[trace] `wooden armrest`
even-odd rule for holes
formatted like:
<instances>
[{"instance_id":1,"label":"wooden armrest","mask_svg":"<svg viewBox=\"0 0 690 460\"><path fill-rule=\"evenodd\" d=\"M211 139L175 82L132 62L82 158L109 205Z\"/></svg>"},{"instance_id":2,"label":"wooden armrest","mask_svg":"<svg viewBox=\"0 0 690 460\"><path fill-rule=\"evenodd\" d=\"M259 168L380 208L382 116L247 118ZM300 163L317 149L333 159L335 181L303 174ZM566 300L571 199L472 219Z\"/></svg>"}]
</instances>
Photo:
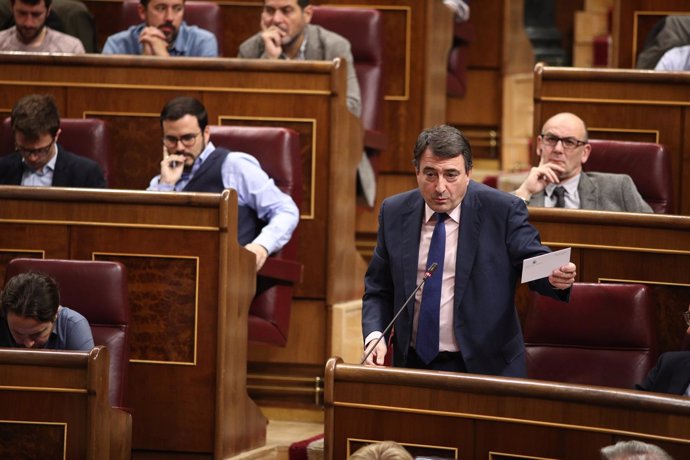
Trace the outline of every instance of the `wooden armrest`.
<instances>
[{"instance_id":1,"label":"wooden armrest","mask_svg":"<svg viewBox=\"0 0 690 460\"><path fill-rule=\"evenodd\" d=\"M296 283L302 282L302 275L303 267L299 262L283 259L279 259L272 257L268 257L262 268L259 271L257 275Z\"/></svg>"},{"instance_id":2,"label":"wooden armrest","mask_svg":"<svg viewBox=\"0 0 690 460\"><path fill-rule=\"evenodd\" d=\"M386 134L380 131L368 129L365 129L364 136L364 145L365 149L371 149L380 151L386 149L388 143Z\"/></svg>"},{"instance_id":3,"label":"wooden armrest","mask_svg":"<svg viewBox=\"0 0 690 460\"><path fill-rule=\"evenodd\" d=\"M132 441L132 418L131 414L121 409L113 407L110 413L110 459L118 459L127 460L131 459Z\"/></svg>"}]
</instances>

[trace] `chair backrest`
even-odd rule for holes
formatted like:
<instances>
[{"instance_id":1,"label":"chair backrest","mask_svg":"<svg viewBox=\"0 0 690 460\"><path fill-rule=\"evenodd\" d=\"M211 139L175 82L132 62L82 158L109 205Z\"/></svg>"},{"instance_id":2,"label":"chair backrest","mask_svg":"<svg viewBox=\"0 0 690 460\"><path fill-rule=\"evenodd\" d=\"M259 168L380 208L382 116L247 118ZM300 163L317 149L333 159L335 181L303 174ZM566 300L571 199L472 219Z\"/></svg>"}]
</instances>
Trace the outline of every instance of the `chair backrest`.
<instances>
[{"instance_id":1,"label":"chair backrest","mask_svg":"<svg viewBox=\"0 0 690 460\"><path fill-rule=\"evenodd\" d=\"M103 171L107 183L114 182L111 174L114 169L112 165L112 159L109 151L110 139L107 124L104 120L92 118L81 119L73 118L61 118L60 123L61 132L58 139L58 143L67 150L79 155L89 158L97 162ZM14 137L11 127L11 120L9 116L3 121L0 133L0 155L9 154L15 150Z\"/></svg>"},{"instance_id":2,"label":"chair backrest","mask_svg":"<svg viewBox=\"0 0 690 460\"><path fill-rule=\"evenodd\" d=\"M383 22L380 12L376 9L321 6L314 6L311 22L321 26L346 38L350 43L353 56L355 70L360 88L362 109L361 118L364 128L376 130L382 127L383 107L383 89L384 58L383 35Z\"/></svg>"},{"instance_id":3,"label":"chair backrest","mask_svg":"<svg viewBox=\"0 0 690 460\"><path fill-rule=\"evenodd\" d=\"M222 45L223 41L223 27L220 6L215 1L185 0L184 17L184 21L189 25L194 25L211 32L215 35L218 46L219 56L223 55ZM124 0L122 3L122 14L120 20L120 31L132 26L142 23L138 11L139 0Z\"/></svg>"},{"instance_id":4,"label":"chair backrest","mask_svg":"<svg viewBox=\"0 0 690 460\"><path fill-rule=\"evenodd\" d=\"M592 171L625 174L630 175L644 200L651 206L655 213L662 213L671 214L675 212L674 204L670 154L662 144L606 140L592 140L590 142L592 150L588 160L583 166L583 171Z\"/></svg>"},{"instance_id":5,"label":"chair backrest","mask_svg":"<svg viewBox=\"0 0 690 460\"><path fill-rule=\"evenodd\" d=\"M89 321L94 339L95 345L104 345L108 348L110 359L109 398L112 406L126 407L127 380L129 361L129 335L130 309L128 299L126 272L124 265L117 262L21 258L10 261L6 268L6 280L19 273L30 271L38 271L48 274L57 281L59 287L61 304L79 312Z\"/></svg>"},{"instance_id":6,"label":"chair backrest","mask_svg":"<svg viewBox=\"0 0 690 460\"><path fill-rule=\"evenodd\" d=\"M572 289L569 303L562 302L530 292L524 327L528 377L538 379L570 383L629 388L642 381L657 359L655 327L655 306L651 289L647 285L635 284L575 283Z\"/></svg>"},{"instance_id":7,"label":"chair backrest","mask_svg":"<svg viewBox=\"0 0 690 460\"><path fill-rule=\"evenodd\" d=\"M302 198L302 171L299 133L288 128L271 127L211 126L211 141L217 146L221 146L230 150L248 153L256 157L263 169L283 192L291 196L299 208ZM250 308L249 317L249 340L283 346L287 340L293 288L292 283L262 275L262 269L257 280L257 291ZM291 239L280 251L268 258L264 269L269 270L273 261L296 261L299 225Z\"/></svg>"}]
</instances>

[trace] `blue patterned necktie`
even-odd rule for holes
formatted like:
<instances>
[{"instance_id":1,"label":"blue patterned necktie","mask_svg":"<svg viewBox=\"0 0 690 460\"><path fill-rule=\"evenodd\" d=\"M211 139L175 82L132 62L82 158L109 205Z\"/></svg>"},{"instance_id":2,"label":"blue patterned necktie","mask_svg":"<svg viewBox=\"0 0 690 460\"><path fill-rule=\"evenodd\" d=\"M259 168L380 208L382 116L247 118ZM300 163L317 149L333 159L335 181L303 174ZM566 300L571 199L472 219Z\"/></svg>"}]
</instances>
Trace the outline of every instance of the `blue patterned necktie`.
<instances>
[{"instance_id":1,"label":"blue patterned necktie","mask_svg":"<svg viewBox=\"0 0 690 460\"><path fill-rule=\"evenodd\" d=\"M416 343L416 352L422 361L428 364L436 357L439 351L439 318L441 294L441 289L444 267L446 235L445 226L446 213L436 213L437 222L434 228L430 244L426 267L430 266L435 262L438 266L434 274L426 281L423 289L417 328Z\"/></svg>"}]
</instances>

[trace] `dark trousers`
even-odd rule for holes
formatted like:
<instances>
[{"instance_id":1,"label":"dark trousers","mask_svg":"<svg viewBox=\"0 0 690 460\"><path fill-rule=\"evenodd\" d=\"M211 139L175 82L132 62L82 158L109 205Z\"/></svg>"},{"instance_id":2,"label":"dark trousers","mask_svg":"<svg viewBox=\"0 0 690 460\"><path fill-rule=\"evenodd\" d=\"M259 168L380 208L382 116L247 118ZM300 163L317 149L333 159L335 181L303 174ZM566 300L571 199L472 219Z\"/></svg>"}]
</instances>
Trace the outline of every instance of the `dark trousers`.
<instances>
[{"instance_id":1,"label":"dark trousers","mask_svg":"<svg viewBox=\"0 0 690 460\"><path fill-rule=\"evenodd\" d=\"M405 367L415 369L433 370L455 372L467 372L467 371L464 361L460 352L440 352L429 364L425 364L419 357L414 349L415 348L409 348Z\"/></svg>"}]
</instances>

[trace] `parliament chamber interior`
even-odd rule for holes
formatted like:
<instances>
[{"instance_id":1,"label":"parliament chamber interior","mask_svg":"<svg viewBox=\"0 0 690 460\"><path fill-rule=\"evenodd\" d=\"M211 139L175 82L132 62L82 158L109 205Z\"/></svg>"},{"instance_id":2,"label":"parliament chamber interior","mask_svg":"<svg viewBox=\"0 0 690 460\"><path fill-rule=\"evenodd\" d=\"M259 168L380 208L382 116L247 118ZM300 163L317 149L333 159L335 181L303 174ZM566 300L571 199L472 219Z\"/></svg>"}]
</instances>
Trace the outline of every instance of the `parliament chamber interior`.
<instances>
[{"instance_id":1,"label":"parliament chamber interior","mask_svg":"<svg viewBox=\"0 0 690 460\"><path fill-rule=\"evenodd\" d=\"M690 400L687 395L636 390L664 352L690 351L690 330L683 318L690 302L690 72L643 68L640 58L669 17L690 18L687 0L469 1L470 18L461 20L443 0L315 0L312 21L349 40L362 101L359 117L348 108L348 64L345 60L237 59L238 46L258 31L265 0L185 0L185 21L211 31L217 38L220 57L100 55L107 37L139 22L136 0L71 0L87 7L93 29L84 54L0 52L0 158L17 147L9 116L18 99L33 93L53 95L61 116L60 146L99 163L107 183L106 189L0 185L0 287L16 274L32 270L48 273L59 282L62 304L81 312L91 325L95 346L91 351L41 351L0 347L0 458L131 459L344 460L365 445L392 439L415 457L467 460L548 459L552 460L599 459L601 448L631 439L657 445L675 459L690 458ZM577 272L569 303L556 302L516 284L515 305L525 344L527 378L363 366L362 301L368 264L374 258L383 199L418 187L411 155L420 131L444 123L461 130L473 148L472 180L511 193L540 161L535 151L545 122L558 113L572 112L587 123L592 154L583 171L628 174L652 213L528 206L529 220L551 251L570 248ZM205 105L213 144L250 154L299 208L299 223L290 241L255 272L255 256L238 242L239 192L230 188L218 193L146 191L152 178L161 171L161 108L176 96L193 96ZM376 187L367 200L360 168L365 159Z\"/></svg>"}]
</instances>

